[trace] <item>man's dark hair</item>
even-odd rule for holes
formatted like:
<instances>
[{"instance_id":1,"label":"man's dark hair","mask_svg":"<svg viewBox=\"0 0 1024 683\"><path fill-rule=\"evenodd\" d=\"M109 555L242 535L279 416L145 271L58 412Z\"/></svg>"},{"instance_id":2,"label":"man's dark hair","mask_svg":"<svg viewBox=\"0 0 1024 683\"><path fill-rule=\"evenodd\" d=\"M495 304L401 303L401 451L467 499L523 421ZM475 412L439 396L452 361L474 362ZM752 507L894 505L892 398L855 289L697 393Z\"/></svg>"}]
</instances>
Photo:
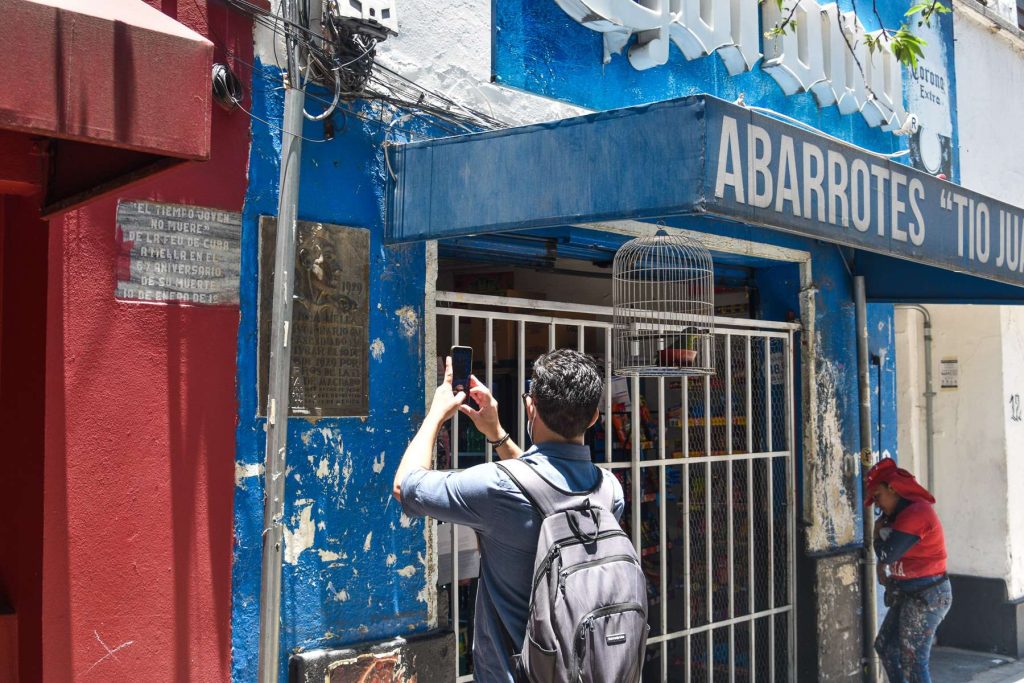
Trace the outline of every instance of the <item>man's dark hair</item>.
<instances>
[{"instance_id":1,"label":"man's dark hair","mask_svg":"<svg viewBox=\"0 0 1024 683\"><path fill-rule=\"evenodd\" d=\"M594 360L589 355L570 349L557 349L537 358L533 366L530 389L530 393L542 420L553 431L566 438L574 438L582 435L589 426L602 397L603 381Z\"/></svg>"}]
</instances>

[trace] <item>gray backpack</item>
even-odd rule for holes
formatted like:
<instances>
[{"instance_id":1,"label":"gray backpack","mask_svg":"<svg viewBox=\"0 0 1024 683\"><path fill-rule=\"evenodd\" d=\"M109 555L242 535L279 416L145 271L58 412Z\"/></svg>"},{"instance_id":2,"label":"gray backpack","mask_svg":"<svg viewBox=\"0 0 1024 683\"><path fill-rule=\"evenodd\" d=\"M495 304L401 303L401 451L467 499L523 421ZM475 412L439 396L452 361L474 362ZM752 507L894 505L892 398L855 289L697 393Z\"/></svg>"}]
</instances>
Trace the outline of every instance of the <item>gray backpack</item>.
<instances>
[{"instance_id":1,"label":"gray backpack","mask_svg":"<svg viewBox=\"0 0 1024 683\"><path fill-rule=\"evenodd\" d=\"M517 680L535 683L632 683L640 680L648 631L647 583L636 550L612 513L614 489L611 472L605 472L593 489L578 494L560 489L541 476L532 465L522 460L507 460L498 464L543 517L538 540L526 636L519 653L515 655L514 666Z\"/></svg>"}]
</instances>

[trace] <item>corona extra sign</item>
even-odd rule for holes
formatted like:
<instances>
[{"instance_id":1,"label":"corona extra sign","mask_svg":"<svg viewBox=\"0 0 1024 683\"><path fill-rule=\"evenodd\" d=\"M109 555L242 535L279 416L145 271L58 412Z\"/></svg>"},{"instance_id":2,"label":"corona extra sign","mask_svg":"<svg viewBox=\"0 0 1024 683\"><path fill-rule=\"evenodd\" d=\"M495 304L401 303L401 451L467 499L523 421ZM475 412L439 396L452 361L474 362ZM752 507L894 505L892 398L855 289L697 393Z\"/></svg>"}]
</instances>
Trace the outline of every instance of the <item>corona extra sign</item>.
<instances>
[{"instance_id":1,"label":"corona extra sign","mask_svg":"<svg viewBox=\"0 0 1024 683\"><path fill-rule=\"evenodd\" d=\"M866 42L868 34L854 12L841 12L835 3L820 5L814 0L786 0L781 10L775 1L741 0L645 0L642 5L634 0L556 0L557 4L578 23L603 34L605 62L624 48L634 34L637 38L628 51L629 64L641 71L667 63L671 42L691 61L717 52L731 76L750 70L763 57L762 68L777 82L786 95L811 91L820 107L836 106L842 115L859 112L869 126L898 131L906 123L908 115L903 104L903 68L885 40L878 40L878 48L871 52ZM776 35L765 35L763 56L760 51L759 11L765 26L777 26L792 12L793 28Z\"/></svg>"}]
</instances>

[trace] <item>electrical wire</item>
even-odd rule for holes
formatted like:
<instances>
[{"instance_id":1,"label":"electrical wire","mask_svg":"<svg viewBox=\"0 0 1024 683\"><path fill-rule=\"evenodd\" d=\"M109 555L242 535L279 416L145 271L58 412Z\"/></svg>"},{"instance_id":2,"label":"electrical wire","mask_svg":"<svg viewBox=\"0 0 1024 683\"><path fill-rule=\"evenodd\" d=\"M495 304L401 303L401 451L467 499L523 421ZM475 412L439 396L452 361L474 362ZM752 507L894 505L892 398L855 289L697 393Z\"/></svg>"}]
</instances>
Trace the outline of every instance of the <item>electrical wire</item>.
<instances>
[{"instance_id":1,"label":"electrical wire","mask_svg":"<svg viewBox=\"0 0 1024 683\"><path fill-rule=\"evenodd\" d=\"M292 85L303 89L307 97L324 104L326 110L314 116L304 109L307 120L324 121L335 113L349 115L382 128L386 125L385 140L397 129L408 134L423 134L426 126L448 136L506 127L505 123L488 114L477 111L439 92L426 88L375 60L377 38L357 33L344 23L328 2L323 20L325 35L321 35L300 24L268 11L246 0L221 0L230 7L249 16L253 22L288 41L297 41L306 55L306 64L300 71L300 82ZM375 120L351 105L352 100L375 102L397 109L410 109L406 115L393 116L389 124ZM322 98L308 88L308 83L329 80L330 98ZM237 56L237 60L249 66L253 74L279 85L278 79ZM242 108L252 118L278 130L282 129ZM302 11L309 15L306 3L298 0ZM322 142L286 131L281 131L314 142Z\"/></svg>"},{"instance_id":2,"label":"electrical wire","mask_svg":"<svg viewBox=\"0 0 1024 683\"><path fill-rule=\"evenodd\" d=\"M301 134L288 131L279 126L274 123L262 118L245 108L240 102L236 101L236 106L245 113L252 119L262 123L272 129L279 131L284 135L290 135L306 142L315 143L326 143L329 139L315 139L306 137Z\"/></svg>"},{"instance_id":3,"label":"electrical wire","mask_svg":"<svg viewBox=\"0 0 1024 683\"><path fill-rule=\"evenodd\" d=\"M279 78L273 76L229 49L226 49L226 53L232 60L250 68L250 76L257 77L270 84L274 85L277 90L284 89ZM367 123L379 124L379 121L353 109L345 107L342 101L336 110L346 116L350 115ZM319 96L315 93L307 90L305 96L328 106L332 101ZM400 130L408 134L415 134L422 133L422 130L404 127L397 123L393 123L395 129ZM412 117L422 121L426 124L436 125L435 121L414 112ZM263 123L259 117L255 118ZM243 93L240 99L245 98Z\"/></svg>"}]
</instances>

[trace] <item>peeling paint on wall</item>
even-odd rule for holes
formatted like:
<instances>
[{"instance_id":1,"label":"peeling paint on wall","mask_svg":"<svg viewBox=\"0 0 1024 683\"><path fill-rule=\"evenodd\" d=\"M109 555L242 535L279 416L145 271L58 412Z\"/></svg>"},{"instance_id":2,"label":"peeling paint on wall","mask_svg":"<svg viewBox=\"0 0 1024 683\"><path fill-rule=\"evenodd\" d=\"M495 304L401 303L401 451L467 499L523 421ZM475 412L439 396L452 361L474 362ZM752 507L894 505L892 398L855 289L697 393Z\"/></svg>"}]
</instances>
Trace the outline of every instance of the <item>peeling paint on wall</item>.
<instances>
[{"instance_id":1,"label":"peeling paint on wall","mask_svg":"<svg viewBox=\"0 0 1024 683\"><path fill-rule=\"evenodd\" d=\"M851 586L857 583L859 578L855 565L847 564L838 568L837 573L837 577L843 586Z\"/></svg>"},{"instance_id":2,"label":"peeling paint on wall","mask_svg":"<svg viewBox=\"0 0 1024 683\"><path fill-rule=\"evenodd\" d=\"M384 342L379 338L375 338L370 347L371 354L374 360L381 361L385 351L385 347Z\"/></svg>"},{"instance_id":3,"label":"peeling paint on wall","mask_svg":"<svg viewBox=\"0 0 1024 683\"><path fill-rule=\"evenodd\" d=\"M235 468L235 483L236 487L245 487L245 480L254 477L262 477L264 473L264 465L260 463L255 463L243 464L236 461Z\"/></svg>"},{"instance_id":4,"label":"peeling paint on wall","mask_svg":"<svg viewBox=\"0 0 1024 683\"><path fill-rule=\"evenodd\" d=\"M313 546L315 539L315 526L312 520L312 512L314 501L308 500L296 501L296 505L305 505L300 512L292 515L291 521L294 526L293 528L284 527L284 538L285 544L284 561L293 565L297 564L300 554Z\"/></svg>"},{"instance_id":5,"label":"peeling paint on wall","mask_svg":"<svg viewBox=\"0 0 1024 683\"><path fill-rule=\"evenodd\" d=\"M857 538L857 520L847 491L848 465L857 459L854 454L846 452L843 442L844 430L852 427L844 426L837 400L837 385L843 385L844 381L833 362L820 356L816 359L817 417L818 451L816 455L813 479L810 483L814 488L816 507L812 512L813 523L807 530L808 547L814 550L826 549L834 545L843 546L855 542ZM822 349L820 338L816 346Z\"/></svg>"},{"instance_id":6,"label":"peeling paint on wall","mask_svg":"<svg viewBox=\"0 0 1024 683\"><path fill-rule=\"evenodd\" d=\"M419 330L419 322L415 310L410 306L403 306L395 311L395 315L399 318L401 335L407 338L411 338L415 336Z\"/></svg>"}]
</instances>

